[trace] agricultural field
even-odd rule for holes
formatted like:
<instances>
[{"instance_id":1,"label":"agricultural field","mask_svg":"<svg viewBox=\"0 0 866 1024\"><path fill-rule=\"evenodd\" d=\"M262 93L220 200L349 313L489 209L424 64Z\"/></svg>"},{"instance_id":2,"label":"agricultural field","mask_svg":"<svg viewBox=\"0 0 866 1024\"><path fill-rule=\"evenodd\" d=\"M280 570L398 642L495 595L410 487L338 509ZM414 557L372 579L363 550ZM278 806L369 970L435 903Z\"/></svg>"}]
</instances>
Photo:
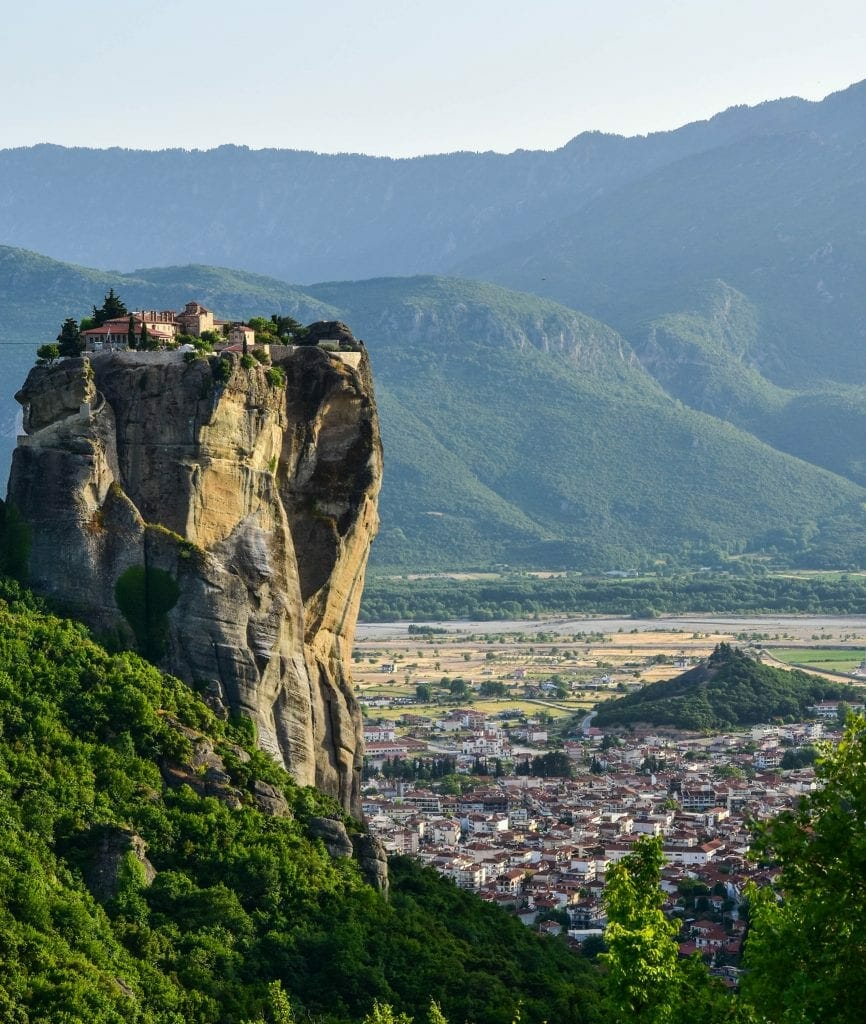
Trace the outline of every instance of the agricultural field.
<instances>
[{"instance_id":1,"label":"agricultural field","mask_svg":"<svg viewBox=\"0 0 866 1024\"><path fill-rule=\"evenodd\" d=\"M818 647L781 647L771 649L771 653L774 658L788 665L816 670L823 672L849 674L855 673L861 666L864 660L864 652L863 648L842 647L838 648Z\"/></svg>"},{"instance_id":2,"label":"agricultural field","mask_svg":"<svg viewBox=\"0 0 866 1024\"><path fill-rule=\"evenodd\" d=\"M540 717L551 725L587 714L600 702L650 682L678 674L709 653L726 634L663 631L648 631L576 633L568 636L514 632L479 634L453 629L443 633L357 641L353 653L353 676L361 702L384 697L399 707L411 703L412 712L436 719L449 713L455 706L471 704L490 715Z\"/></svg>"},{"instance_id":3,"label":"agricultural field","mask_svg":"<svg viewBox=\"0 0 866 1024\"><path fill-rule=\"evenodd\" d=\"M353 651L353 678L363 705L373 698L387 699L391 707L434 718L444 717L457 706L474 706L492 716L508 713L542 720L553 730L589 713L597 704L649 683L679 675L710 654L718 643L730 642L751 650L762 649L768 663L807 667L819 673L852 674L860 665L866 652L866 621L841 618L793 618L785 619L671 619L635 623L628 620L549 620L544 623L483 623L451 623L426 626L361 627ZM371 717L383 712L370 708Z\"/></svg>"}]
</instances>

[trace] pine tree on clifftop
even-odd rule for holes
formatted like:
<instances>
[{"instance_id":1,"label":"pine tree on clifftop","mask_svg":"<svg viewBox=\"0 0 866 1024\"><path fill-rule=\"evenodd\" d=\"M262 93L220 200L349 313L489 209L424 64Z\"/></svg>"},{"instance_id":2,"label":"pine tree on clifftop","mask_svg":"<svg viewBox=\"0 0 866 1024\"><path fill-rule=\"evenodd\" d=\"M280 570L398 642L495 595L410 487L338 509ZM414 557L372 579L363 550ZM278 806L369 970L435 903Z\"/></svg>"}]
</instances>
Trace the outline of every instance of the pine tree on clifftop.
<instances>
[{"instance_id":1,"label":"pine tree on clifftop","mask_svg":"<svg viewBox=\"0 0 866 1024\"><path fill-rule=\"evenodd\" d=\"M128 315L128 311L125 305L119 297L114 292L112 287L105 296L102 307L98 309L94 305L92 309L92 319L95 326L101 326L107 321L113 319L117 319Z\"/></svg>"}]
</instances>

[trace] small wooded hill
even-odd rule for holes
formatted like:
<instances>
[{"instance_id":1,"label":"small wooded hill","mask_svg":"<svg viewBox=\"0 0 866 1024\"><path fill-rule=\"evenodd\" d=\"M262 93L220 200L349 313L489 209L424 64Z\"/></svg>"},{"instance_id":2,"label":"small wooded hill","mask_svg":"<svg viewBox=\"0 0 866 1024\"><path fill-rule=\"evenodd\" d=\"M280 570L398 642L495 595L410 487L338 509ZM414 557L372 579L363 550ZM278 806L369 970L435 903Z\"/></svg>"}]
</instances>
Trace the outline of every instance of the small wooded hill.
<instances>
[{"instance_id":1,"label":"small wooded hill","mask_svg":"<svg viewBox=\"0 0 866 1024\"><path fill-rule=\"evenodd\" d=\"M639 722L691 730L717 730L780 720L794 720L804 717L809 706L820 700L842 698L860 702L858 691L844 684L834 683L798 670L789 671L764 665L740 650L727 644L720 644L706 661L673 679L651 684L634 693L600 706L594 723L600 726L631 725Z\"/></svg>"},{"instance_id":2,"label":"small wooded hill","mask_svg":"<svg viewBox=\"0 0 866 1024\"><path fill-rule=\"evenodd\" d=\"M376 999L423 1020L432 996L452 1023L509 1024L514 1020L578 1022L596 1020L598 974L559 942L539 939L514 918L407 861L392 861L390 903L364 881L354 858L333 859L313 835L322 817L341 818L335 805L312 789L301 789L253 744L244 725L219 722L191 690L129 653L109 654L89 638L83 626L48 615L30 596L0 576L0 1020L14 1024L224 1024L281 1019L268 1012L269 985L279 981L299 1019L332 1024L362 1020ZM137 837L146 843L146 864Z\"/></svg>"}]
</instances>

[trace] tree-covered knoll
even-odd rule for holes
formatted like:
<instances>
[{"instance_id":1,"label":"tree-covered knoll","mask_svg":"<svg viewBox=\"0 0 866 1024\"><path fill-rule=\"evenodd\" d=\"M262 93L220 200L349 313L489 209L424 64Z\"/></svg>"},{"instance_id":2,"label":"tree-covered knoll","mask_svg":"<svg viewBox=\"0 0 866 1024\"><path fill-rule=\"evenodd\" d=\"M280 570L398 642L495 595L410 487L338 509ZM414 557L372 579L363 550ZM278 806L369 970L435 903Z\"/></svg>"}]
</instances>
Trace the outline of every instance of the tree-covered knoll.
<instances>
[{"instance_id":1,"label":"tree-covered knoll","mask_svg":"<svg viewBox=\"0 0 866 1024\"><path fill-rule=\"evenodd\" d=\"M0 587L0 1019L15 1024L97 1024L126 1021L148 1024L235 1024L269 1015L275 981L289 997L297 1018L331 1022L360 1021L377 1000L423 1020L432 996L452 1023L466 1021L511 1024L519 1004L524 1020L591 1021L597 982L591 969L559 944L541 940L504 914L412 863L394 863L390 903L363 881L354 859L333 860L306 829L310 815L340 816L333 802L310 789L300 789L265 755L251 747L247 726L219 721L190 689L130 653L110 655L90 640L83 626L54 617L9 581ZM256 802L256 781L281 790L290 805L288 817L266 816ZM133 838L141 836L156 874L148 885L147 865L135 853Z\"/></svg>"},{"instance_id":2,"label":"tree-covered knoll","mask_svg":"<svg viewBox=\"0 0 866 1024\"><path fill-rule=\"evenodd\" d=\"M854 688L797 670L788 671L765 665L733 646L723 643L718 645L706 661L675 678L650 684L633 693L598 706L596 722L599 726L630 725L638 722L691 730L715 731L778 720L794 721L806 717L808 707L820 700L842 698L858 701L858 692Z\"/></svg>"}]
</instances>

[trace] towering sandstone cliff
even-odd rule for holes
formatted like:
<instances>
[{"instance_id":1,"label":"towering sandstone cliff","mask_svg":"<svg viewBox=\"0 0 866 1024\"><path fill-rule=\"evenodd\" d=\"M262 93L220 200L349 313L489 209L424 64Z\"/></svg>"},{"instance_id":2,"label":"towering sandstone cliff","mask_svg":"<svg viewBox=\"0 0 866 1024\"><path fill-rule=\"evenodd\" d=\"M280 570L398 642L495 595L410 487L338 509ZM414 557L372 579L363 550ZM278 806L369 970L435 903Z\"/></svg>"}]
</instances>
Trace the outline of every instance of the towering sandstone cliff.
<instances>
[{"instance_id":1,"label":"towering sandstone cliff","mask_svg":"<svg viewBox=\"0 0 866 1024\"><path fill-rule=\"evenodd\" d=\"M25 431L14 454L7 498L30 528L29 583L37 592L52 597L102 634L132 640L160 664L255 721L260 745L282 761L301 784L313 784L339 798L345 808L359 815L359 777L362 749L359 712L348 673L349 656L370 545L378 524L376 507L381 475L381 448L367 354L330 354L313 346L286 352L271 371L259 365L244 369L236 355L187 362L180 353L107 353L33 369L17 399L23 404Z\"/></svg>"}]
</instances>

